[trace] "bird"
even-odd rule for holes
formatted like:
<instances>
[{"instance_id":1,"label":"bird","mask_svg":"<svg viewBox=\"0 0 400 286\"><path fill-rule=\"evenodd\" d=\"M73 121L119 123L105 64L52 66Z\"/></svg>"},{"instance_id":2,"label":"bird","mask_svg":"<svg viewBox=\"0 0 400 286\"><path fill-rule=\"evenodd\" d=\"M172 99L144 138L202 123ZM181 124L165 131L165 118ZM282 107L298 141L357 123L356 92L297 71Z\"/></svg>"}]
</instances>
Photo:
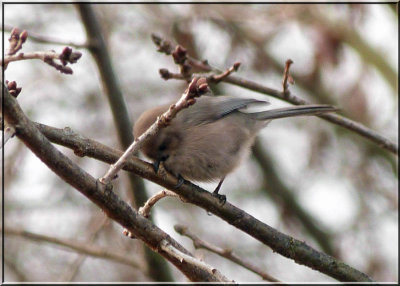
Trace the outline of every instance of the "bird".
<instances>
[{"instance_id":1,"label":"bird","mask_svg":"<svg viewBox=\"0 0 400 286\"><path fill-rule=\"evenodd\" d=\"M219 182L212 194L222 200L226 200L226 196L218 193L226 176L234 170L249 154L253 143L259 131L268 125L271 120L281 118L305 115L317 115L329 112L333 112L338 109L330 105L306 105L286 107L253 112L248 110L250 106L268 105L269 101L250 98L238 97L230 95L213 96L205 95L196 99L196 103L180 111L167 127L161 128L159 132L144 142L141 151L152 161L156 174L162 161L165 170L179 178L177 188L186 180L197 182ZM168 110L170 103L152 108L143 112L136 121L133 130L134 137L137 138L142 134L156 121L158 117Z\"/></svg>"}]
</instances>

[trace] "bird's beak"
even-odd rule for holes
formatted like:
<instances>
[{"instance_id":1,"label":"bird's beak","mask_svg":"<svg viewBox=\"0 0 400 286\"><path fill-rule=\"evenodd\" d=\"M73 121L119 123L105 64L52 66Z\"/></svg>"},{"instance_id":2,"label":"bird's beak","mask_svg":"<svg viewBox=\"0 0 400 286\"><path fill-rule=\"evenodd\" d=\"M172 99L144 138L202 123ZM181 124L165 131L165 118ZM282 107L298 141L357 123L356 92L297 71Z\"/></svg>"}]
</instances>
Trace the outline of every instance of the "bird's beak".
<instances>
[{"instance_id":1,"label":"bird's beak","mask_svg":"<svg viewBox=\"0 0 400 286\"><path fill-rule=\"evenodd\" d=\"M152 165L153 165L154 172L157 173L158 173L159 166L161 161L160 159L156 159L158 160L154 161Z\"/></svg>"}]
</instances>

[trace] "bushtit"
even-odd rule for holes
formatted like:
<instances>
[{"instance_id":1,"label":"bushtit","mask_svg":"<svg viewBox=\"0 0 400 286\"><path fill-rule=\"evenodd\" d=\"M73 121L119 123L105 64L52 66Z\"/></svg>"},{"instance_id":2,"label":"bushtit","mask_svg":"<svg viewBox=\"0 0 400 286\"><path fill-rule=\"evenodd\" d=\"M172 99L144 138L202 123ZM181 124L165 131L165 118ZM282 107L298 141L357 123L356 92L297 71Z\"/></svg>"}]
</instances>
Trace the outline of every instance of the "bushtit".
<instances>
[{"instance_id":1,"label":"bushtit","mask_svg":"<svg viewBox=\"0 0 400 286\"><path fill-rule=\"evenodd\" d=\"M163 128L143 145L142 152L153 161L154 168L157 173L160 162L163 162L164 168L180 179L178 186L183 183L183 179L200 182L204 181L208 182L221 180L214 192L215 196L224 199L224 195L219 195L218 192L226 175L233 171L248 154L256 136L259 130L266 126L272 119L304 115L313 115L335 111L334 107L327 105L310 105L298 106L255 112L246 112L246 108L250 105L268 104L268 102L255 99L241 98L230 96L201 96L194 105L180 111L167 127ZM169 104L146 110L136 122L134 129L135 139L143 133L156 121L157 117L164 113L169 108Z\"/></svg>"}]
</instances>

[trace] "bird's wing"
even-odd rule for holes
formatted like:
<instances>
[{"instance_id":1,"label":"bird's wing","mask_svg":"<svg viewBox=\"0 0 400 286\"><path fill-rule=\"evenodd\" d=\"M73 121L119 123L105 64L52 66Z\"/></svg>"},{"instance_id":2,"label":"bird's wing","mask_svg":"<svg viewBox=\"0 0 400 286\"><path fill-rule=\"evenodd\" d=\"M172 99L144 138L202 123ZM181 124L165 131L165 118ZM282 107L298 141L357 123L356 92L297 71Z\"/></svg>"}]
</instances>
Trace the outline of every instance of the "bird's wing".
<instances>
[{"instance_id":1,"label":"bird's wing","mask_svg":"<svg viewBox=\"0 0 400 286\"><path fill-rule=\"evenodd\" d=\"M251 98L243 98L231 96L203 96L198 99L196 103L185 111L182 112L182 119L187 123L191 125L197 125L209 123L219 119L227 115L240 109L246 108L249 104L269 104L268 101L263 101Z\"/></svg>"}]
</instances>

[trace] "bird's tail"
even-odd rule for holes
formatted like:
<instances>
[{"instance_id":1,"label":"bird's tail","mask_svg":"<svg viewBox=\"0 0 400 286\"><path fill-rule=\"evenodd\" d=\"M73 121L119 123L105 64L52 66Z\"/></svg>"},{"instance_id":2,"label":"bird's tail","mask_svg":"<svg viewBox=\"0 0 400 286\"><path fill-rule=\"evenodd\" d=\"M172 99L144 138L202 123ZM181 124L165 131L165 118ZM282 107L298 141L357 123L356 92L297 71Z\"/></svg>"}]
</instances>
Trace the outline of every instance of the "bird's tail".
<instances>
[{"instance_id":1,"label":"bird's tail","mask_svg":"<svg viewBox=\"0 0 400 286\"><path fill-rule=\"evenodd\" d=\"M328 105L303 105L301 106L295 106L269 110L255 113L251 113L251 116L257 120L268 120L280 118L299 116L306 115L318 115L323 113L334 112L340 110L334 106Z\"/></svg>"}]
</instances>

